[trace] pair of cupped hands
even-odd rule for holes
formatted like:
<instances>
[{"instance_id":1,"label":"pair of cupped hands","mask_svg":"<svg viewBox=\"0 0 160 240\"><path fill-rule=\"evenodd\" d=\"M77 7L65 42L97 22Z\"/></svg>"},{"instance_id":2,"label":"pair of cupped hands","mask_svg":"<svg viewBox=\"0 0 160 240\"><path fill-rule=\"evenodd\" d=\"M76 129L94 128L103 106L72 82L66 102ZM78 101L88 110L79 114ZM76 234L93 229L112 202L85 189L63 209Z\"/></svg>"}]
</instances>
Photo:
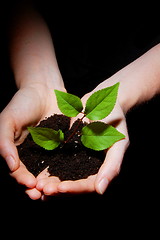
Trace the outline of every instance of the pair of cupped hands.
<instances>
[{"instance_id":1,"label":"pair of cupped hands","mask_svg":"<svg viewBox=\"0 0 160 240\"><path fill-rule=\"evenodd\" d=\"M23 142L28 133L27 128L29 126L34 126L47 117L56 114L61 114L61 113L57 105L56 97L54 93L53 89L39 83L36 83L19 89L8 104L0 114L0 154L5 160L10 170L10 174L18 183L27 186L25 191L31 199L45 199L46 196L52 196L63 193L79 194L83 193L96 192L100 194L104 193L112 179L119 173L124 155L125 152L129 144L129 141L125 115L123 107L119 101L119 96L113 110L108 117L102 120L103 122L114 125L119 131L125 135L125 138L117 142L106 151L106 155L104 162L96 175L89 176L88 178L74 181L60 181L56 176L49 177L47 170L45 170L35 177L29 172L19 158L16 146ZM109 79L96 87L93 91L84 95L81 100L84 106L89 96L94 92L100 89L113 85L113 81ZM71 126L78 116L75 118L71 118ZM64 89L57 89L63 91L67 91ZM84 121L90 121L84 118Z\"/></svg>"}]
</instances>

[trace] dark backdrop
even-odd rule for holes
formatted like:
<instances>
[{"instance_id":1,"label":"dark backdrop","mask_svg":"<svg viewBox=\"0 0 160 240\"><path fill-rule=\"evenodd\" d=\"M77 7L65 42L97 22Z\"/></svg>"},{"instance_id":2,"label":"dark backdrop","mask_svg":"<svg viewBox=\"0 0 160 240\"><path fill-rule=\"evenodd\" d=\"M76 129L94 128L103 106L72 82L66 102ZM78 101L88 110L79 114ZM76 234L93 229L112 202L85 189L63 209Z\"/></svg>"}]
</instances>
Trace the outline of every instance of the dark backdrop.
<instances>
[{"instance_id":1,"label":"dark backdrop","mask_svg":"<svg viewBox=\"0 0 160 240\"><path fill-rule=\"evenodd\" d=\"M18 185L9 175L5 162L1 157L0 162L0 192L1 206L5 212L4 218L17 213L28 216L32 213L32 217L36 217L38 213L43 215L47 212L48 216L52 215L62 222L68 215L71 219L75 214L80 218L85 216L85 220L90 217L94 219L95 215L99 218L103 216L112 220L113 224L115 220L120 222L122 216L134 232L134 227L141 226L142 222L147 224L153 222L153 219L157 217L159 209L158 203L159 175L159 133L160 135L159 125L160 117L159 112L160 102L159 95L150 101L131 110L127 115L128 129L131 143L125 155L120 174L114 179L103 196L100 196L94 193L84 195L52 197L46 202L36 201L31 200L25 195L23 186ZM50 8L44 8L43 4L39 8L49 25L54 39L59 65L67 87L68 91L81 96L94 87L100 82L108 77L127 64L135 59L151 47L159 42L159 29L155 15L151 20L147 12L144 19L141 14L143 12L124 14L119 14L118 7L115 13L107 17L107 27L104 23L105 17L104 13L96 16L93 10L88 23L86 23L88 18L87 11L71 15L72 11L66 11L60 8L56 13L59 17L59 21L53 22ZM13 74L9 66L7 47L7 40L5 36L5 21L1 21L0 56L0 110L1 112L16 91ZM83 16L82 21L78 21L80 16ZM130 222L134 218L134 224Z\"/></svg>"}]
</instances>

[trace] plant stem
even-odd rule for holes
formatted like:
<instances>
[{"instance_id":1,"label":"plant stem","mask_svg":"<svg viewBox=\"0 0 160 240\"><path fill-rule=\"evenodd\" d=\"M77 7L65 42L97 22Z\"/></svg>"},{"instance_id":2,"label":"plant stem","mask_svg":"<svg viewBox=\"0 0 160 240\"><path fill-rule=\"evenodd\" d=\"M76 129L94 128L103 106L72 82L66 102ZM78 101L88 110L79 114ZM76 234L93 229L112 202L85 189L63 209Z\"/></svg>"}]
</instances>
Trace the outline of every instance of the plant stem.
<instances>
[{"instance_id":1,"label":"plant stem","mask_svg":"<svg viewBox=\"0 0 160 240\"><path fill-rule=\"evenodd\" d=\"M68 143L73 136L75 135L81 123L85 116L85 113L84 116L81 118L80 118L78 123L71 135L68 137L66 141L64 141L64 144Z\"/></svg>"}]
</instances>

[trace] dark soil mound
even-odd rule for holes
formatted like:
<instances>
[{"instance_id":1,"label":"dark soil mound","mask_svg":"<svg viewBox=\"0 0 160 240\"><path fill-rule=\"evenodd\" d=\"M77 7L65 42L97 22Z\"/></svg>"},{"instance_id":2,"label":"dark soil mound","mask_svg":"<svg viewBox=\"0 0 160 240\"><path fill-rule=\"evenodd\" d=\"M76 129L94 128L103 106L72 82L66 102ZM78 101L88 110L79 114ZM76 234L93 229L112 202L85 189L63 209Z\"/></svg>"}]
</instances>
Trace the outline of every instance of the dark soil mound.
<instances>
[{"instance_id":1,"label":"dark soil mound","mask_svg":"<svg viewBox=\"0 0 160 240\"><path fill-rule=\"evenodd\" d=\"M80 140L80 129L86 124L81 123L76 133L73 137L68 143L61 145L56 149L51 151L46 150L40 147L34 143L30 134L27 137L23 143L19 147L18 145L18 150L21 161L25 164L27 168L32 174L36 176L43 170L48 166L48 171L51 176L58 176L62 180L74 180L86 178L91 175L93 175L97 173L100 167L104 160L104 151L95 151L87 148L83 146ZM42 127L46 127L51 128L55 130L61 129L64 133L66 139L71 135L78 121L74 123L71 129L69 129L70 125L70 118L63 115L58 115L56 114L42 121L39 126Z\"/></svg>"}]
</instances>

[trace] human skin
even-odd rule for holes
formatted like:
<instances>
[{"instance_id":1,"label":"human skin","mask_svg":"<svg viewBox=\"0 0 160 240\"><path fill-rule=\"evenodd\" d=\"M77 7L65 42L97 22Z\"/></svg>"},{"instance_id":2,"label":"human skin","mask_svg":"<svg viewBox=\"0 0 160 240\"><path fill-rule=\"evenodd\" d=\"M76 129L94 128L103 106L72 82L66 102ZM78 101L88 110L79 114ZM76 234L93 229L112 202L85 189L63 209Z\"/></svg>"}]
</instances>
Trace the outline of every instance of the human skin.
<instances>
[{"instance_id":1,"label":"human skin","mask_svg":"<svg viewBox=\"0 0 160 240\"><path fill-rule=\"evenodd\" d=\"M154 96L159 93L160 87L160 45L158 44L140 57L104 81L89 93L88 93L81 99L84 103L93 92L120 82L120 84L116 106L112 112L107 118L103 119L104 122L114 124L116 128L126 136L124 139L116 143L106 152L106 156L103 164L97 174L86 179L82 179L75 181L61 181L55 177L48 177L46 170L44 171L36 178L27 170L20 160L18 156L16 145L21 143L28 133L26 127L30 125L35 125L44 118L54 113L60 113L56 103L56 99L53 90L58 89L62 91L66 91L58 66L55 54L53 43L47 26L41 16L32 9L28 7L23 10L16 18L11 37L10 49L11 57L11 64L18 90L9 103L5 108L0 115L0 153L7 163L11 171L11 176L15 178L18 183L26 186L26 192L31 199L36 199L43 198L44 195L53 195L61 193L73 193L96 192L100 194L104 193L108 185L119 172L125 152L129 144L129 140L125 115L133 106L150 99ZM75 121L74 117L71 122Z\"/></svg>"},{"instance_id":2,"label":"human skin","mask_svg":"<svg viewBox=\"0 0 160 240\"><path fill-rule=\"evenodd\" d=\"M129 145L129 139L125 115L132 107L146 101L150 99L157 94L159 94L160 88L160 45L158 44L141 56L116 73L111 77L100 84L91 92L87 94L82 98L82 102L86 102L89 96L94 92L109 86L111 86L117 82L120 82L119 90L116 105L114 109L108 117L102 120L107 123L114 124L116 128L126 136L125 139L121 140L116 143L107 151L105 159L99 171L96 175L88 177L87 179L83 179L75 181L69 181L57 182L47 181L43 178L38 180L37 187L38 189L43 191L46 195L53 195L59 192L75 193L90 192L96 191L100 194L104 193L108 185L115 176L119 173L125 152ZM74 118L72 122L75 120Z\"/></svg>"},{"instance_id":3,"label":"human skin","mask_svg":"<svg viewBox=\"0 0 160 240\"><path fill-rule=\"evenodd\" d=\"M37 182L37 181L33 175L29 173L20 161L17 151L16 145L22 142L27 133L26 126L30 125L34 125L46 117L54 113L59 113L59 111L53 91L55 88L62 91L66 91L64 85L58 66L50 33L46 24L38 13L33 10L29 5L24 8L23 3L21 8L16 10L16 18L13 20L14 24L9 34L10 40L10 60L18 90L9 103L0 114L0 154L6 161L11 171L11 175L21 184L23 184L29 187L35 187Z\"/></svg>"}]
</instances>

